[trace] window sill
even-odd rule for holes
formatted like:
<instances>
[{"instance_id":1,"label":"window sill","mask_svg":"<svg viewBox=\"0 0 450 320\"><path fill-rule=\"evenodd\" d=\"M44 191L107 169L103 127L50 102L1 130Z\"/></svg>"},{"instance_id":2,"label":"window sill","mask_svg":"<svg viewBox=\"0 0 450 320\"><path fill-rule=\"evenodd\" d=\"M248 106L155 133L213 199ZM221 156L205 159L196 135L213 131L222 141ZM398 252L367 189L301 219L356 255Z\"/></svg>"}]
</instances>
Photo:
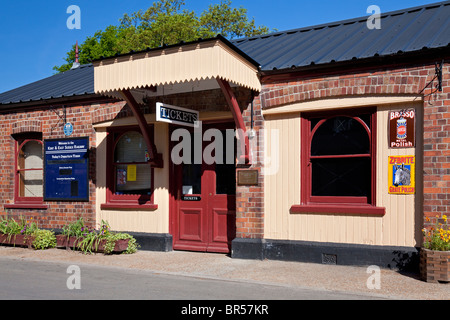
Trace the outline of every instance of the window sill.
<instances>
[{"instance_id":1,"label":"window sill","mask_svg":"<svg viewBox=\"0 0 450 320\"><path fill-rule=\"evenodd\" d=\"M141 204L143 205L137 204L116 203L107 203L105 204L101 204L101 209L104 210L134 210L151 211L155 211L159 208L157 204Z\"/></svg>"},{"instance_id":2,"label":"window sill","mask_svg":"<svg viewBox=\"0 0 450 320\"><path fill-rule=\"evenodd\" d=\"M304 205L293 205L289 211L294 214L297 213L327 213L334 214L363 215L384 216L386 213L386 209L383 207L376 207L371 205L367 205L355 204L356 205L348 204L313 204L309 203Z\"/></svg>"},{"instance_id":3,"label":"window sill","mask_svg":"<svg viewBox=\"0 0 450 320\"><path fill-rule=\"evenodd\" d=\"M15 203L17 204L5 204L4 207L6 209L32 209L43 210L47 210L48 208L48 206L44 204L19 204Z\"/></svg>"}]
</instances>

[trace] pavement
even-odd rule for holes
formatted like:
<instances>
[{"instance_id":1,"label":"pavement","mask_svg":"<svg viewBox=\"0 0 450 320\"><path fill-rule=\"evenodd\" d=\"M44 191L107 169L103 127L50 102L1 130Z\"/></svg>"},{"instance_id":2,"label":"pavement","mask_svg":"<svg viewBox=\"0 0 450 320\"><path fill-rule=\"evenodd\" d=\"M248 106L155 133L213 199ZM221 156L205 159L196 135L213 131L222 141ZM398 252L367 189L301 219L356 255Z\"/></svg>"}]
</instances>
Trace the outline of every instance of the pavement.
<instances>
[{"instance_id":1,"label":"pavement","mask_svg":"<svg viewBox=\"0 0 450 320\"><path fill-rule=\"evenodd\" d=\"M27 261L42 261L84 265L84 264L150 271L156 274L174 275L188 277L245 282L260 283L283 286L363 295L371 299L418 300L450 300L450 283L428 283L420 280L418 274L410 273L402 273L394 270L384 269L372 269L368 267L331 265L267 260L262 261L254 260L232 259L228 255L220 254L175 251L166 253L160 252L139 251L131 255L109 255L97 254L87 255L77 251L69 251L61 249L53 249L42 251L11 247L0 247L0 257Z\"/></svg>"}]
</instances>

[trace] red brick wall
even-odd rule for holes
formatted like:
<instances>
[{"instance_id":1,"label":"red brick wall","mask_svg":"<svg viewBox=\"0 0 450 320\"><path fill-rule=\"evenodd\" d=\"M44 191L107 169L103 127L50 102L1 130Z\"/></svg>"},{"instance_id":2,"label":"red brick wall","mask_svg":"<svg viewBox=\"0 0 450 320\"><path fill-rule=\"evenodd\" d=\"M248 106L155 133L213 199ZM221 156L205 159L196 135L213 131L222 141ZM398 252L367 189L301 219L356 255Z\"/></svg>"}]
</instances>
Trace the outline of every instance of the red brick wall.
<instances>
[{"instance_id":1,"label":"red brick wall","mask_svg":"<svg viewBox=\"0 0 450 320\"><path fill-rule=\"evenodd\" d=\"M68 222L73 221L81 217L92 226L95 226L95 183L96 149L95 133L92 123L114 119L121 112L126 112L123 102L117 103L89 104L70 107L66 108L66 119L74 125L74 132L73 137L89 137L90 151L89 186L90 202L45 202L48 208L43 210L16 208L4 208L8 204L14 204L15 139L11 135L20 133L33 132L42 133L43 139L49 139L64 138L63 130L64 120L62 107L57 107L51 110L47 107L35 108L30 111L21 110L16 112L0 113L0 147L2 151L0 155L1 162L0 179L0 215L16 219L22 218L36 222L42 228L60 228Z\"/></svg>"},{"instance_id":2,"label":"red brick wall","mask_svg":"<svg viewBox=\"0 0 450 320\"><path fill-rule=\"evenodd\" d=\"M375 69L371 71L357 72L344 72L340 75L324 76L325 75L315 76L314 75L293 77L288 81L271 82L263 85L261 96L262 107L266 109L288 104L318 99L349 96L384 95L415 95L420 94L425 97L424 106L424 170L423 174L424 184L423 216L431 218L430 224L434 223L436 215L450 214L450 64L447 60L443 68L443 90L427 97L436 87L437 81L423 90L435 76L435 61L428 64L419 64L408 67ZM437 58L436 63L442 60Z\"/></svg>"},{"instance_id":3,"label":"red brick wall","mask_svg":"<svg viewBox=\"0 0 450 320\"><path fill-rule=\"evenodd\" d=\"M259 182L258 186L237 186L236 193L236 209L237 213L236 224L236 234L238 238L245 238L260 239L264 237L264 180L262 168L264 161L264 120L262 116L260 98L255 96L253 107L254 112L253 121L253 128L255 132L255 136L249 140L252 147L252 162L250 167L244 166L237 170L258 170L259 174ZM248 133L251 129L251 104L246 104L243 113L243 117Z\"/></svg>"}]
</instances>

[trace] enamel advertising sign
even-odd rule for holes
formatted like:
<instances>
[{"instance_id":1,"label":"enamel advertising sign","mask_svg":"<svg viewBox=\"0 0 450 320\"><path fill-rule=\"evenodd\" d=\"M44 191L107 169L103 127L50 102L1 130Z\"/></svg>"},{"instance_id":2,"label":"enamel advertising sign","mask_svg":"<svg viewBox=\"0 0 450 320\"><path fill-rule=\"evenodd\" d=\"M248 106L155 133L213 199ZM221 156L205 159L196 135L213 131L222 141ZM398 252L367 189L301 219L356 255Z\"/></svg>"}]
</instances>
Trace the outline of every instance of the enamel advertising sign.
<instances>
[{"instance_id":1,"label":"enamel advertising sign","mask_svg":"<svg viewBox=\"0 0 450 320\"><path fill-rule=\"evenodd\" d=\"M389 194L402 194L406 195L411 194L415 194L415 167L416 161L415 156L391 156L388 161L389 183Z\"/></svg>"},{"instance_id":2,"label":"enamel advertising sign","mask_svg":"<svg viewBox=\"0 0 450 320\"><path fill-rule=\"evenodd\" d=\"M393 111L389 112L389 148L415 148L415 125L416 115L415 110L403 110L401 111Z\"/></svg>"}]
</instances>

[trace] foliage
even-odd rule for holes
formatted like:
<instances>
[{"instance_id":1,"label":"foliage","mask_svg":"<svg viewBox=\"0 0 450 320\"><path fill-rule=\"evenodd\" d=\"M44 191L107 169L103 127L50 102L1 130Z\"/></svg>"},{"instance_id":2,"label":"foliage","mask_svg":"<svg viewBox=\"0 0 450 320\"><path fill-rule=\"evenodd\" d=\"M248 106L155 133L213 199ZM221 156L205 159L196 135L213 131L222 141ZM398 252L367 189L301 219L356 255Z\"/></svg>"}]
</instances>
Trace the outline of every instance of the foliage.
<instances>
[{"instance_id":1,"label":"foliage","mask_svg":"<svg viewBox=\"0 0 450 320\"><path fill-rule=\"evenodd\" d=\"M438 251L450 251L450 229L448 223L448 217L444 214L441 219L438 214L436 217L436 222L434 226L429 228L430 229L425 228L422 230L424 234L425 238L424 246L426 249ZM427 217L426 219L428 223L431 219Z\"/></svg>"},{"instance_id":2,"label":"foliage","mask_svg":"<svg viewBox=\"0 0 450 320\"><path fill-rule=\"evenodd\" d=\"M10 240L13 236L20 235L26 235L34 238L33 243L33 248L44 250L50 248L54 248L56 245L56 239L55 235L53 231L39 229L36 223L25 219L21 217L19 221L12 219L2 218L0 222L0 233L7 234ZM32 218L29 220L33 220Z\"/></svg>"},{"instance_id":3,"label":"foliage","mask_svg":"<svg viewBox=\"0 0 450 320\"><path fill-rule=\"evenodd\" d=\"M0 222L0 233L2 233L10 236L13 235L31 235L38 229L36 224L35 222L31 222L21 217L19 221L17 221L13 218L9 219L5 218L2 218Z\"/></svg>"},{"instance_id":4,"label":"foliage","mask_svg":"<svg viewBox=\"0 0 450 320\"><path fill-rule=\"evenodd\" d=\"M212 4L198 16L195 12L182 8L186 5L184 0L159 0L151 5L146 11L140 10L129 15L126 12L120 20L118 26L111 25L89 37L80 45L79 63L86 64L92 60L130 52L132 50L136 51L184 42L194 41L200 38L210 38L220 34L225 37L231 39L239 37L246 37L268 33L269 29L264 26L256 26L254 19L249 20L246 9L242 7L238 8L232 8L231 0L223 0L218 4ZM58 72L63 72L69 70L75 60L75 44L65 58L66 63L60 66L56 66L52 69Z\"/></svg>"},{"instance_id":5,"label":"foliage","mask_svg":"<svg viewBox=\"0 0 450 320\"><path fill-rule=\"evenodd\" d=\"M77 248L86 253L91 253L98 250L99 246L103 240L106 240L106 244L104 250L104 254L111 254L115 247L117 240L128 239L128 247L125 253L130 254L137 252L138 245L133 237L126 233L120 233L112 232L107 221L102 220L101 225L99 230L91 229L84 225L84 220L81 218L74 222L67 224L63 227L63 232L62 234L68 237L75 237L78 239Z\"/></svg>"},{"instance_id":6,"label":"foliage","mask_svg":"<svg viewBox=\"0 0 450 320\"><path fill-rule=\"evenodd\" d=\"M53 231L47 230L43 230L39 229L35 231L33 235L35 238L33 242L33 247L37 250L44 250L50 248L55 248L56 246L56 237Z\"/></svg>"},{"instance_id":7,"label":"foliage","mask_svg":"<svg viewBox=\"0 0 450 320\"><path fill-rule=\"evenodd\" d=\"M64 225L62 229L62 234L68 237L72 237L71 236L79 238L87 236L89 233L93 233L95 231L87 226L85 226L84 219L80 217L77 221Z\"/></svg>"}]
</instances>

